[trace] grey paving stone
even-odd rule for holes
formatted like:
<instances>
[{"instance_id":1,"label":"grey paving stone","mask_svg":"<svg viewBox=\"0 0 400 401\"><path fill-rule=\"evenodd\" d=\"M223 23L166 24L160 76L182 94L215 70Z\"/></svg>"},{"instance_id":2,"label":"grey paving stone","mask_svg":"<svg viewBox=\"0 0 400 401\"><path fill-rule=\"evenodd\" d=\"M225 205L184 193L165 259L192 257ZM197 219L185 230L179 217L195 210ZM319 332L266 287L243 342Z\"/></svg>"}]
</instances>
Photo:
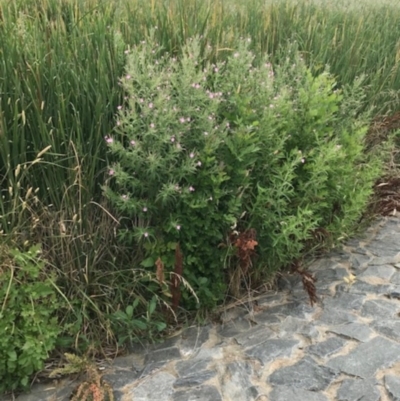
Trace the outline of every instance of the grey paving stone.
<instances>
[{"instance_id":1,"label":"grey paving stone","mask_svg":"<svg viewBox=\"0 0 400 401\"><path fill-rule=\"evenodd\" d=\"M336 397L337 401L379 401L381 396L379 391L376 387L378 383L370 379L366 380L362 379L345 379L338 390Z\"/></svg>"},{"instance_id":2,"label":"grey paving stone","mask_svg":"<svg viewBox=\"0 0 400 401\"><path fill-rule=\"evenodd\" d=\"M325 256L316 260L310 265L308 269L309 271L314 273L319 272L324 272L333 270L333 271L338 267L340 267L339 263L333 260L332 261L332 257L340 256L340 258L345 254L336 251L332 255L328 254L324 255Z\"/></svg>"},{"instance_id":3,"label":"grey paving stone","mask_svg":"<svg viewBox=\"0 0 400 401\"><path fill-rule=\"evenodd\" d=\"M337 337L332 337L322 342L311 345L306 348L306 352L310 353L322 358L325 358L339 351L347 343L344 339Z\"/></svg>"},{"instance_id":4,"label":"grey paving stone","mask_svg":"<svg viewBox=\"0 0 400 401\"><path fill-rule=\"evenodd\" d=\"M316 285L317 289L328 288L333 284L338 281L342 281L344 277L349 275L347 269L340 267L337 267L324 270L319 270L314 273L315 277L317 280Z\"/></svg>"},{"instance_id":5,"label":"grey paving stone","mask_svg":"<svg viewBox=\"0 0 400 401\"><path fill-rule=\"evenodd\" d=\"M242 345L244 349L250 348L263 343L270 338L275 336L275 334L272 330L267 327L262 325L258 325L249 330L234 337L238 344Z\"/></svg>"},{"instance_id":6,"label":"grey paving stone","mask_svg":"<svg viewBox=\"0 0 400 401\"><path fill-rule=\"evenodd\" d=\"M400 401L400 379L398 376L390 375L385 375L384 377L384 381L385 387L389 394L390 394L391 398L392 401Z\"/></svg>"},{"instance_id":7,"label":"grey paving stone","mask_svg":"<svg viewBox=\"0 0 400 401\"><path fill-rule=\"evenodd\" d=\"M218 334L224 337L230 338L238 335L241 333L248 331L252 326L251 322L247 319L239 318L239 319L232 321L228 322L228 323L221 326L218 331Z\"/></svg>"},{"instance_id":8,"label":"grey paving stone","mask_svg":"<svg viewBox=\"0 0 400 401\"><path fill-rule=\"evenodd\" d=\"M292 291L293 289L301 286L301 279L299 275L297 274L291 274L287 273L280 276L279 277L277 282L277 286L279 291Z\"/></svg>"},{"instance_id":9,"label":"grey paving stone","mask_svg":"<svg viewBox=\"0 0 400 401\"><path fill-rule=\"evenodd\" d=\"M393 317L400 311L400 303L396 303L392 301L380 300L370 300L365 302L361 310L361 315L363 316L376 318L378 319L384 317L386 318Z\"/></svg>"},{"instance_id":10,"label":"grey paving stone","mask_svg":"<svg viewBox=\"0 0 400 401\"><path fill-rule=\"evenodd\" d=\"M180 350L176 347L172 347L168 348L165 348L153 351L151 351L146 355L144 363L145 365L164 362L168 362L168 361L180 358L181 356Z\"/></svg>"},{"instance_id":11,"label":"grey paving stone","mask_svg":"<svg viewBox=\"0 0 400 401\"><path fill-rule=\"evenodd\" d=\"M330 385L337 375L335 370L325 366L319 366L311 357L305 357L300 361L293 365L276 370L268 378L269 383L276 385L280 385L293 386L304 390L315 391L321 391L325 389Z\"/></svg>"},{"instance_id":12,"label":"grey paving stone","mask_svg":"<svg viewBox=\"0 0 400 401\"><path fill-rule=\"evenodd\" d=\"M222 359L224 355L223 350L223 348L217 344L217 345L211 348L205 348L207 347L200 348L197 352L197 353L192 356L192 360L197 361L201 361L205 360L211 362L215 360Z\"/></svg>"},{"instance_id":13,"label":"grey paving stone","mask_svg":"<svg viewBox=\"0 0 400 401\"><path fill-rule=\"evenodd\" d=\"M312 317L315 313L316 309L305 303L291 302L285 304L279 305L269 308L263 313L267 313L281 315L284 317L290 316L298 318L311 320Z\"/></svg>"},{"instance_id":14,"label":"grey paving stone","mask_svg":"<svg viewBox=\"0 0 400 401\"><path fill-rule=\"evenodd\" d=\"M164 372L160 372L146 379L135 388L130 391L128 398L133 401L147 401L151 400L164 401L168 401L173 393L173 384L175 381L175 377L168 373Z\"/></svg>"},{"instance_id":15,"label":"grey paving stone","mask_svg":"<svg viewBox=\"0 0 400 401\"><path fill-rule=\"evenodd\" d=\"M318 337L319 333L315 326L314 322L309 322L302 319L298 319L291 316L289 316L278 326L279 330L279 337L291 337L295 334L303 335L309 339L314 339Z\"/></svg>"},{"instance_id":16,"label":"grey paving stone","mask_svg":"<svg viewBox=\"0 0 400 401\"><path fill-rule=\"evenodd\" d=\"M217 372L214 370L204 370L206 371L201 371L193 372L193 374L177 379L174 384L174 388L187 387L191 387L198 386L202 384L215 376Z\"/></svg>"},{"instance_id":17,"label":"grey paving stone","mask_svg":"<svg viewBox=\"0 0 400 401\"><path fill-rule=\"evenodd\" d=\"M382 337L376 337L366 343L363 343L350 352L348 355L335 357L327 362L327 366L337 369L344 373L355 376L365 378L372 378L378 369L390 366L391 364L400 359L400 345Z\"/></svg>"},{"instance_id":18,"label":"grey paving stone","mask_svg":"<svg viewBox=\"0 0 400 401\"><path fill-rule=\"evenodd\" d=\"M245 401L249 400L249 396L251 395L251 391L249 391L253 386L250 379L253 373L253 369L249 363L241 361L235 361L235 362L228 364L225 368L223 372L220 371L220 386L223 400L241 400Z\"/></svg>"},{"instance_id":19,"label":"grey paving stone","mask_svg":"<svg viewBox=\"0 0 400 401\"><path fill-rule=\"evenodd\" d=\"M372 326L376 331L385 336L389 338L400 342L400 321L398 320L378 320L373 322L372 321Z\"/></svg>"},{"instance_id":20,"label":"grey paving stone","mask_svg":"<svg viewBox=\"0 0 400 401\"><path fill-rule=\"evenodd\" d=\"M150 363L146 364L140 372L139 375L140 379L141 378L145 377L159 370L160 370L160 368L164 367L167 362L165 361L159 361L161 362Z\"/></svg>"},{"instance_id":21,"label":"grey paving stone","mask_svg":"<svg viewBox=\"0 0 400 401\"><path fill-rule=\"evenodd\" d=\"M105 374L103 377L106 381L110 383L114 389L119 389L127 385L128 384L130 384L140 376L139 372L137 372L126 370L118 370L114 373L110 374Z\"/></svg>"},{"instance_id":22,"label":"grey paving stone","mask_svg":"<svg viewBox=\"0 0 400 401\"><path fill-rule=\"evenodd\" d=\"M114 390L113 393L114 401L123 401L124 393L120 391L116 390Z\"/></svg>"},{"instance_id":23,"label":"grey paving stone","mask_svg":"<svg viewBox=\"0 0 400 401\"><path fill-rule=\"evenodd\" d=\"M221 396L216 387L207 385L197 387L187 390L178 391L173 394L172 401L222 401ZM156 400L156 398L153 399Z\"/></svg>"},{"instance_id":24,"label":"grey paving stone","mask_svg":"<svg viewBox=\"0 0 400 401\"><path fill-rule=\"evenodd\" d=\"M353 339L357 340L361 342L367 342L373 333L373 332L369 327L363 324L357 323L350 323L342 325L333 327L327 331L344 336Z\"/></svg>"},{"instance_id":25,"label":"grey paving stone","mask_svg":"<svg viewBox=\"0 0 400 401\"><path fill-rule=\"evenodd\" d=\"M355 270L359 271L362 270L367 267L372 258L370 256L366 255L365 250L363 250L364 254L353 253L350 258L351 267Z\"/></svg>"},{"instance_id":26,"label":"grey paving stone","mask_svg":"<svg viewBox=\"0 0 400 401\"><path fill-rule=\"evenodd\" d=\"M342 310L335 308L333 304L331 305L333 306L325 307L323 310L322 314L317 318L315 320L316 323L319 324L321 323L329 325L337 325L345 323L354 322L357 320L357 317L353 314L347 311Z\"/></svg>"},{"instance_id":27,"label":"grey paving stone","mask_svg":"<svg viewBox=\"0 0 400 401\"><path fill-rule=\"evenodd\" d=\"M347 292L353 294L382 294L386 293L390 291L392 287L390 285L372 284L359 280L356 280L355 283L350 286L346 284L338 285L338 291Z\"/></svg>"},{"instance_id":28,"label":"grey paving stone","mask_svg":"<svg viewBox=\"0 0 400 401\"><path fill-rule=\"evenodd\" d=\"M385 280L390 280L390 279L396 271L394 267L389 265L380 265L376 266L371 266L361 273L357 275L357 279L369 278L372 277L379 278Z\"/></svg>"},{"instance_id":29,"label":"grey paving stone","mask_svg":"<svg viewBox=\"0 0 400 401\"><path fill-rule=\"evenodd\" d=\"M400 262L400 253L398 253L398 254L394 256L390 256L374 257L372 259L368 264L371 266L374 265L393 265Z\"/></svg>"},{"instance_id":30,"label":"grey paving stone","mask_svg":"<svg viewBox=\"0 0 400 401\"><path fill-rule=\"evenodd\" d=\"M210 325L206 325L208 326L191 327L185 330L181 335L181 339L178 347L183 350L195 350L199 348L208 341L210 333L211 327Z\"/></svg>"},{"instance_id":31,"label":"grey paving stone","mask_svg":"<svg viewBox=\"0 0 400 401\"><path fill-rule=\"evenodd\" d=\"M277 314L272 314L269 309L255 313L252 318L252 320L253 320L259 324L266 325L274 324L279 322L280 324L281 320Z\"/></svg>"},{"instance_id":32,"label":"grey paving stone","mask_svg":"<svg viewBox=\"0 0 400 401\"><path fill-rule=\"evenodd\" d=\"M395 271L397 272L392 276L391 280L390 280L392 284L399 285L400 285L400 273L399 271Z\"/></svg>"},{"instance_id":33,"label":"grey paving stone","mask_svg":"<svg viewBox=\"0 0 400 401\"><path fill-rule=\"evenodd\" d=\"M271 401L295 401L293 400L300 401L328 401L325 395L311 391L304 390L296 387L291 387L281 385L283 386L274 386L273 390L269 393L268 400Z\"/></svg>"},{"instance_id":34,"label":"grey paving stone","mask_svg":"<svg viewBox=\"0 0 400 401\"><path fill-rule=\"evenodd\" d=\"M299 345L299 341L292 339L270 339L258 345L246 350L246 355L252 358L258 359L263 365L275 359L285 357L290 357L292 353Z\"/></svg>"},{"instance_id":35,"label":"grey paving stone","mask_svg":"<svg viewBox=\"0 0 400 401\"><path fill-rule=\"evenodd\" d=\"M374 240L368 244L367 248L369 252L379 257L394 257L399 251L399 242L398 238L393 238L393 236L388 236L381 240Z\"/></svg>"},{"instance_id":36,"label":"grey paving stone","mask_svg":"<svg viewBox=\"0 0 400 401\"><path fill-rule=\"evenodd\" d=\"M197 360L193 358L187 360L179 361L176 363L175 368L179 376L182 377L195 374L197 372L205 370L208 366L213 360L207 359L201 359Z\"/></svg>"},{"instance_id":37,"label":"grey paving stone","mask_svg":"<svg viewBox=\"0 0 400 401\"><path fill-rule=\"evenodd\" d=\"M181 336L179 335L174 335L174 336L167 338L158 343L150 345L148 348L149 351L153 351L157 350L168 349L174 347L176 347L178 342L180 341Z\"/></svg>"},{"instance_id":38,"label":"grey paving stone","mask_svg":"<svg viewBox=\"0 0 400 401\"><path fill-rule=\"evenodd\" d=\"M338 310L353 311L355 310L358 311L360 310L366 297L360 294L352 294L343 292L339 292L333 297L327 297L323 302L324 307L329 308L333 308Z\"/></svg>"}]
</instances>

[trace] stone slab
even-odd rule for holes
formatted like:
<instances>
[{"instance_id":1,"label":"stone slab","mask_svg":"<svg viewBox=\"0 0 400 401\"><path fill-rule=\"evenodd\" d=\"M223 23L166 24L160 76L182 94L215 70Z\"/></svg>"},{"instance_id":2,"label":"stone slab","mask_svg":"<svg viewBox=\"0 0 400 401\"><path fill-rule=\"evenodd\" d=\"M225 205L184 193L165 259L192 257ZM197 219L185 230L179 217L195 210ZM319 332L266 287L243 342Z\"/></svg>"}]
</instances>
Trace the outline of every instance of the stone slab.
<instances>
[{"instance_id":1,"label":"stone slab","mask_svg":"<svg viewBox=\"0 0 400 401\"><path fill-rule=\"evenodd\" d=\"M385 375L384 378L384 384L386 389L390 395L392 400L393 401L400 401L400 377L392 375Z\"/></svg>"},{"instance_id":2,"label":"stone slab","mask_svg":"<svg viewBox=\"0 0 400 401\"><path fill-rule=\"evenodd\" d=\"M200 385L212 378L215 377L217 372L214 370L207 370L203 371L199 371L187 376L178 379L174 382L173 386L174 388L189 387L199 386Z\"/></svg>"},{"instance_id":3,"label":"stone slab","mask_svg":"<svg viewBox=\"0 0 400 401\"><path fill-rule=\"evenodd\" d=\"M332 309L348 311L359 311L361 308L366 297L360 294L354 294L343 292L339 292L333 297L327 297L323 302L324 307Z\"/></svg>"},{"instance_id":4,"label":"stone slab","mask_svg":"<svg viewBox=\"0 0 400 401\"><path fill-rule=\"evenodd\" d=\"M234 337L236 341L237 341L239 345L243 346L244 349L250 348L263 343L270 338L275 336L275 334L272 330L267 327L262 325L258 325L249 330Z\"/></svg>"},{"instance_id":5,"label":"stone slab","mask_svg":"<svg viewBox=\"0 0 400 401\"><path fill-rule=\"evenodd\" d=\"M250 390L253 386L250 380L253 373L253 370L251 366L248 362L240 361L236 361L229 364L220 370L220 386L222 398L224 400L239 400L248 401L251 394Z\"/></svg>"},{"instance_id":6,"label":"stone slab","mask_svg":"<svg viewBox=\"0 0 400 401\"><path fill-rule=\"evenodd\" d=\"M152 364L156 364L164 362L168 362L172 360L181 358L181 355L180 350L176 347L171 347L169 348L165 348L153 351L150 351L150 353L146 355L144 363L145 365Z\"/></svg>"},{"instance_id":7,"label":"stone slab","mask_svg":"<svg viewBox=\"0 0 400 401\"><path fill-rule=\"evenodd\" d=\"M361 379L344 379L340 387L337 392L336 399L338 401L379 401L381 396L379 391L376 387L378 383L374 381Z\"/></svg>"},{"instance_id":8,"label":"stone slab","mask_svg":"<svg viewBox=\"0 0 400 401\"><path fill-rule=\"evenodd\" d=\"M128 399L132 401L147 401L151 400L164 401L169 401L169 400L173 393L173 384L175 381L175 377L168 373L164 372L160 372L146 379L135 388L131 390L129 394Z\"/></svg>"},{"instance_id":9,"label":"stone slab","mask_svg":"<svg viewBox=\"0 0 400 401\"><path fill-rule=\"evenodd\" d=\"M291 386L274 386L273 390L269 393L268 400L271 401L295 401L293 400L300 401L329 401L325 395L311 391L301 389Z\"/></svg>"},{"instance_id":10,"label":"stone slab","mask_svg":"<svg viewBox=\"0 0 400 401\"><path fill-rule=\"evenodd\" d=\"M389 338L397 341L400 342L400 321L398 320L379 320L372 322L372 326L376 331L385 336Z\"/></svg>"},{"instance_id":11,"label":"stone slab","mask_svg":"<svg viewBox=\"0 0 400 401\"><path fill-rule=\"evenodd\" d=\"M273 360L284 357L290 357L294 350L298 348L299 344L299 340L289 339L270 339L256 346L251 348L246 351L246 355L252 358L257 359L263 364L265 364Z\"/></svg>"},{"instance_id":12,"label":"stone slab","mask_svg":"<svg viewBox=\"0 0 400 401\"><path fill-rule=\"evenodd\" d=\"M173 394L172 401L222 401L221 395L215 386L204 385L204 386L197 387L187 390L178 391ZM155 397L150 400L159 401Z\"/></svg>"},{"instance_id":13,"label":"stone slab","mask_svg":"<svg viewBox=\"0 0 400 401\"><path fill-rule=\"evenodd\" d=\"M361 273L357 275L357 279L369 278L373 277L376 278L380 278L380 279L389 281L395 272L395 268L393 266L387 265L379 265L375 266L371 266L369 267Z\"/></svg>"},{"instance_id":14,"label":"stone slab","mask_svg":"<svg viewBox=\"0 0 400 401\"><path fill-rule=\"evenodd\" d=\"M370 378L374 376L378 369L388 367L400 359L400 345L390 340L380 337L376 337L371 340L358 346L347 355L335 357L327 362L327 366L339 370L344 373L358 377L365 378Z\"/></svg>"},{"instance_id":15,"label":"stone slab","mask_svg":"<svg viewBox=\"0 0 400 401\"><path fill-rule=\"evenodd\" d=\"M315 319L315 323L317 324L338 325L346 323L354 322L358 319L355 315L347 311L341 310L336 308L332 305L333 306L325 307L322 313L319 317Z\"/></svg>"},{"instance_id":16,"label":"stone slab","mask_svg":"<svg viewBox=\"0 0 400 401\"><path fill-rule=\"evenodd\" d=\"M341 350L346 343L346 341L339 337L332 337L322 342L311 345L306 348L306 352L310 353L322 358L325 358Z\"/></svg>"},{"instance_id":17,"label":"stone slab","mask_svg":"<svg viewBox=\"0 0 400 401\"><path fill-rule=\"evenodd\" d=\"M377 299L379 300L370 300L365 302L361 310L361 315L367 317L372 317L376 319L380 319L383 317L387 318L394 317L400 310L400 303L396 303L395 301L389 301L383 300Z\"/></svg>"},{"instance_id":18,"label":"stone slab","mask_svg":"<svg viewBox=\"0 0 400 401\"><path fill-rule=\"evenodd\" d=\"M369 340L373 333L373 331L367 326L363 324L357 323L350 323L330 328L328 331L352 339L354 339L361 342L365 342Z\"/></svg>"},{"instance_id":19,"label":"stone slab","mask_svg":"<svg viewBox=\"0 0 400 401\"><path fill-rule=\"evenodd\" d=\"M337 371L328 367L319 365L310 357L306 357L291 366L281 368L273 372L268 379L269 383L273 385L280 385L293 386L303 390L314 391L323 391L330 385L337 375Z\"/></svg>"},{"instance_id":20,"label":"stone slab","mask_svg":"<svg viewBox=\"0 0 400 401\"><path fill-rule=\"evenodd\" d=\"M296 334L305 336L309 339L316 339L319 334L313 322L309 322L302 319L295 318L289 315L281 324L277 326L279 330L278 336L282 338L283 337L292 337Z\"/></svg>"}]
</instances>

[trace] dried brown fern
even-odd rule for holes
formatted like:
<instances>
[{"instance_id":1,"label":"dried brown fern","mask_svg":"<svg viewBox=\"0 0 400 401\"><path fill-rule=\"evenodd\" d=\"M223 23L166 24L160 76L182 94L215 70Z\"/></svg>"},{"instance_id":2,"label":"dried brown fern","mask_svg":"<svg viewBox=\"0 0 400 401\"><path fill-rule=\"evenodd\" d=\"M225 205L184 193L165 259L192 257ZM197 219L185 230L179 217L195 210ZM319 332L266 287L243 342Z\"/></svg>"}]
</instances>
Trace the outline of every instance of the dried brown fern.
<instances>
[{"instance_id":1,"label":"dried brown fern","mask_svg":"<svg viewBox=\"0 0 400 401\"><path fill-rule=\"evenodd\" d=\"M102 377L94 363L89 361L87 358L78 356L73 354L66 353L65 355L67 362L64 367L53 370L49 376L50 377L55 377L61 375L66 375L74 373L83 373L86 377L75 389L71 398L71 401L114 401L113 390L109 383L103 380Z\"/></svg>"},{"instance_id":2,"label":"dried brown fern","mask_svg":"<svg viewBox=\"0 0 400 401\"><path fill-rule=\"evenodd\" d=\"M317 297L315 283L317 281L315 277L310 273L304 269L301 269L301 266L299 261L297 261L293 263L292 267L292 271L293 271L300 275L302 280L304 290L306 291L309 297L311 305L312 306L316 303L318 299Z\"/></svg>"}]
</instances>

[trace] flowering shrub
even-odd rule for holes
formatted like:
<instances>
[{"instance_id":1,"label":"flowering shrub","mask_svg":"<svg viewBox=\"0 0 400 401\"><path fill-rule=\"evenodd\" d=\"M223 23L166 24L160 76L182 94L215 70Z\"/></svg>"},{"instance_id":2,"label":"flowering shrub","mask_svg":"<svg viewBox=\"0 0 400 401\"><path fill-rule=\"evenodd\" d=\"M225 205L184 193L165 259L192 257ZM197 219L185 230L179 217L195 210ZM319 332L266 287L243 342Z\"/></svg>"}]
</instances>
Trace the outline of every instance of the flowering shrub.
<instances>
[{"instance_id":1,"label":"flowering shrub","mask_svg":"<svg viewBox=\"0 0 400 401\"><path fill-rule=\"evenodd\" d=\"M228 283L228 274L237 264L230 238L233 231L240 232L252 228L257 235L256 259L252 270L266 271L282 267L301 254L317 229L322 227L336 238L348 230L360 215L371 191L371 185L379 170L376 162L365 163L362 141L366 128L349 118L351 110L342 110L341 105L357 107L357 100L344 102L331 76L326 72L314 78L295 51L279 66L271 66L266 56L257 61L249 50L247 41L243 41L227 60L211 64L208 60L208 46L202 54L200 40L189 40L178 60L164 53L154 44L143 43L131 51L122 82L126 95L124 104L119 107L116 130L106 138L114 162L109 169L104 192L121 216L120 239L134 247L142 256L142 266L153 270L158 257L170 272L174 265L174 250L179 242L184 258L184 276L193 287L204 306L212 306L224 296ZM191 306L188 295L184 294L186 306ZM350 89L345 96L355 97Z\"/></svg>"}]
</instances>

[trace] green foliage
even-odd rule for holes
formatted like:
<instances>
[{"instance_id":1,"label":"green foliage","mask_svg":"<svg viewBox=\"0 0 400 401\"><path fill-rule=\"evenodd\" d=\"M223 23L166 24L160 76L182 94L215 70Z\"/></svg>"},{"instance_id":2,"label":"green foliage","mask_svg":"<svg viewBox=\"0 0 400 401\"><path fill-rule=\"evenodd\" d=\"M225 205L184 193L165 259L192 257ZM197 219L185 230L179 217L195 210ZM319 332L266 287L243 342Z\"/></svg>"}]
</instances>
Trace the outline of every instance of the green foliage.
<instances>
[{"instance_id":1,"label":"green foliage","mask_svg":"<svg viewBox=\"0 0 400 401\"><path fill-rule=\"evenodd\" d=\"M257 268L262 271L279 269L302 254L317 228L323 228L335 239L349 234L353 225L364 209L371 192L372 184L379 171L379 163L363 154L364 120L353 118L354 111L361 105L354 87L340 93L327 70L314 78L293 46L287 49L287 59L273 67L266 56L256 61L247 41L241 41L239 46L228 59L211 65L206 54L201 55L201 41L196 39L186 42L179 60L161 54L161 49L152 42L133 48L128 60L127 71L122 81L127 100L120 108L115 134L105 137L115 162L110 168L105 193L122 217L123 227L119 232L121 241L136 246L148 266L160 256L168 270L173 269L175 244L179 242L185 259L184 275L197 293L203 305L212 306L222 298L226 290L226 272L231 248L227 239L234 228L241 231L255 227L259 244Z\"/></svg>"},{"instance_id":2,"label":"green foliage","mask_svg":"<svg viewBox=\"0 0 400 401\"><path fill-rule=\"evenodd\" d=\"M61 330L56 315L57 310L61 304L57 299L53 279L55 277L44 276L44 263L39 256L40 248L36 246L25 252L21 252L15 249L10 251L8 255L3 255L0 268L0 330L2 334L0 338L0 393L9 390L27 388L32 375L43 368L43 363L55 346L56 339Z\"/></svg>"},{"instance_id":3,"label":"green foliage","mask_svg":"<svg viewBox=\"0 0 400 401\"><path fill-rule=\"evenodd\" d=\"M153 335L162 332L167 326L165 322L154 316L154 313L157 307L157 297L153 295L153 296L147 304L147 311L144 317L136 314L138 314L139 299L137 297L131 305L126 306L125 310L119 310L113 313L110 317L113 330L118 339L119 344L123 346L128 340L130 344L137 342L140 338L139 333L147 332L148 338L153 339Z\"/></svg>"}]
</instances>

